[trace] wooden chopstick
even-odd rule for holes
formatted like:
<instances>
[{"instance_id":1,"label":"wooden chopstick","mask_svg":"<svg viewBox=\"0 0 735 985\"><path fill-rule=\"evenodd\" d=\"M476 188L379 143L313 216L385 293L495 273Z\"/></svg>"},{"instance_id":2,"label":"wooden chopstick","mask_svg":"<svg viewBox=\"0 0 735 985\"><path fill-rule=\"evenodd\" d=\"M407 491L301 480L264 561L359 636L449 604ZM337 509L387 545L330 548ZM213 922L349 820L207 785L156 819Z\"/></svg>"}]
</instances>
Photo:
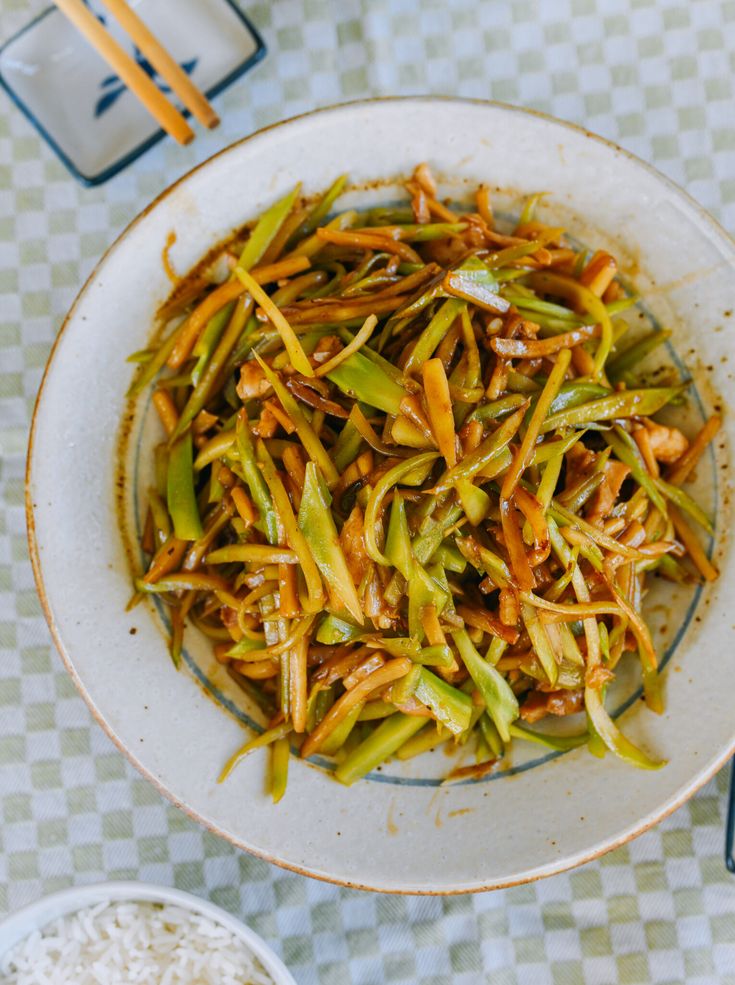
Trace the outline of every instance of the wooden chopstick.
<instances>
[{"instance_id":1,"label":"wooden chopstick","mask_svg":"<svg viewBox=\"0 0 735 985\"><path fill-rule=\"evenodd\" d=\"M102 0L103 4L113 15L157 72L167 83L197 120L209 128L216 127L220 122L219 117L205 96L125 0Z\"/></svg>"},{"instance_id":2,"label":"wooden chopstick","mask_svg":"<svg viewBox=\"0 0 735 985\"><path fill-rule=\"evenodd\" d=\"M57 7L62 11L114 70L129 89L135 94L163 128L180 143L187 144L194 138L194 133L184 117L168 100L142 68L120 46L107 32L100 22L81 0L54 0Z\"/></svg>"}]
</instances>

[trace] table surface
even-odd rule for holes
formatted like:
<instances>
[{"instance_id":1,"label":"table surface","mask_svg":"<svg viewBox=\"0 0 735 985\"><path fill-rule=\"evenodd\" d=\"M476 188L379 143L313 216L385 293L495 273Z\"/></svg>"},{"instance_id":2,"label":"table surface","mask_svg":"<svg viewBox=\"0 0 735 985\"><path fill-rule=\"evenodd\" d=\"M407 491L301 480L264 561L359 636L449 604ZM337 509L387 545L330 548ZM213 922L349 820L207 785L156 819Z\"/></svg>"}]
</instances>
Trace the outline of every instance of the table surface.
<instances>
[{"instance_id":1,"label":"table surface","mask_svg":"<svg viewBox=\"0 0 735 985\"><path fill-rule=\"evenodd\" d=\"M23 472L28 423L47 352L70 303L95 261L130 218L166 185L228 143L266 124L323 105L364 96L434 93L496 99L542 110L579 123L621 144L683 185L730 230L735 230L735 121L733 115L735 1L693 0L686 4L651 0L430 0L277 0L246 5L269 46L268 59L216 101L224 125L183 149L166 140L108 184L92 190L78 186L4 94L0 99L0 819L0 911L8 911L60 887L112 878L133 878L174 885L207 897L239 915L276 947L302 985L405 983L615 985L735 983L735 881L722 864L727 775L722 773L668 820L632 843L576 871L513 890L452 898L385 897L341 889L280 870L233 849L173 809L133 770L94 723L52 648L34 589L26 545L23 508ZM0 0L0 40L5 40L42 7L39 2Z\"/></svg>"}]
</instances>

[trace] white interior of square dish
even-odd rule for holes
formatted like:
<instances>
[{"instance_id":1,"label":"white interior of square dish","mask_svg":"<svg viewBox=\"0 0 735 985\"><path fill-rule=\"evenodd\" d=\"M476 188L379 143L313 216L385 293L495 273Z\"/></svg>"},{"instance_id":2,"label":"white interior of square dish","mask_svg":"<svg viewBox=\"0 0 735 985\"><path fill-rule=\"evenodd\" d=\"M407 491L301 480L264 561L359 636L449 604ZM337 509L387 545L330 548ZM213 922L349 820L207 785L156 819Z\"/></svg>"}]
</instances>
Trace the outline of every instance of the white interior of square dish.
<instances>
[{"instance_id":1,"label":"white interior of square dish","mask_svg":"<svg viewBox=\"0 0 735 985\"><path fill-rule=\"evenodd\" d=\"M122 161L159 132L158 124L133 94L124 88L114 71L58 9L41 17L7 44L0 54L0 71L8 87L84 178L91 179ZM209 91L255 54L259 45L246 24L226 0L176 0L175 6L166 0L140 0L131 4L201 90ZM90 5L125 51L139 59L130 40L100 2Z\"/></svg>"}]
</instances>

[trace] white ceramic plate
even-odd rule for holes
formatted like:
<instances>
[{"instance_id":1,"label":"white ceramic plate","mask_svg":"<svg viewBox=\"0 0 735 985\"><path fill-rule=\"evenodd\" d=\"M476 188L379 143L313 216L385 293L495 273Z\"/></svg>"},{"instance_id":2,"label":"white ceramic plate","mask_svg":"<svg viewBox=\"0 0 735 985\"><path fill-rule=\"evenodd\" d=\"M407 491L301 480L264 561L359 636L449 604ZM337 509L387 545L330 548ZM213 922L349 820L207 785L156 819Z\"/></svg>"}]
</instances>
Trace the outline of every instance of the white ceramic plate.
<instances>
[{"instance_id":1,"label":"white ceramic plate","mask_svg":"<svg viewBox=\"0 0 735 985\"><path fill-rule=\"evenodd\" d=\"M296 985L294 979L278 957L255 932L224 910L212 903L180 890L130 881L120 881L94 884L66 889L42 898L12 914L0 923L0 959L33 932L40 931L60 918L103 903L146 902L172 905L200 915L220 925L245 944L271 976L275 985Z\"/></svg>"},{"instance_id":2,"label":"white ceramic plate","mask_svg":"<svg viewBox=\"0 0 735 985\"><path fill-rule=\"evenodd\" d=\"M130 371L124 358L148 341L154 311L169 291L160 253L172 229L177 235L172 261L184 273L213 245L301 180L307 193L319 191L344 170L359 187L346 199L356 204L390 200L400 194L391 181L425 159L446 179L444 191L460 198L480 180L498 188L493 200L501 211L517 207L519 194L550 191L544 215L567 226L581 242L613 251L647 303L634 319L662 323L674 330L668 358L675 372L691 372L695 385L683 422L691 431L733 391L732 376L735 247L721 229L679 189L627 153L575 127L502 105L433 99L407 99L354 104L321 111L263 131L224 151L170 188L120 237L91 276L63 327L42 386L32 434L27 494L31 550L38 586L52 631L67 667L97 719L134 764L177 805L235 844L292 869L350 885L389 891L446 893L499 887L547 875L588 860L638 834L678 806L724 763L735 745L731 695L735 682L732 604L735 559L726 541L731 506L727 462L732 436L731 420L700 468L695 493L717 518L717 560L723 576L713 588L680 592L658 585L646 609L667 663L667 711L658 718L638 702L634 670L622 675L611 704L624 712L625 731L637 742L671 761L658 773L638 772L610 756L600 762L583 749L559 756L519 742L507 767L482 781L440 786L450 762L442 752L401 765L390 764L348 790L331 780L327 763L292 761L287 797L275 808L264 792L265 754L256 753L221 787L214 782L219 768L257 717L196 633L187 633L186 673L175 672L166 653L158 615L142 607L126 615L131 577L115 506L118 496L128 526L139 523L137 494L144 485L154 427L143 399L131 414L123 485L116 486L116 454Z\"/></svg>"}]
</instances>

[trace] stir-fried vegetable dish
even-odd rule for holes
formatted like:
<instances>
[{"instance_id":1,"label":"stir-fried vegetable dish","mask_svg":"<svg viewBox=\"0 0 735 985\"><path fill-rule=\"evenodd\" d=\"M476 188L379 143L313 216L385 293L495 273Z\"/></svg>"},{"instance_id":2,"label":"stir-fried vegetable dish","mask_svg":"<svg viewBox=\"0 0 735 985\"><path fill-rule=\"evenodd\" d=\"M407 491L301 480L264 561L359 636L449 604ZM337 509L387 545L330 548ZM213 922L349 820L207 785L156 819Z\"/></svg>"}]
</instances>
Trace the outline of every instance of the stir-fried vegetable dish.
<instances>
[{"instance_id":1,"label":"stir-fried vegetable dish","mask_svg":"<svg viewBox=\"0 0 735 985\"><path fill-rule=\"evenodd\" d=\"M681 583L717 578L700 537L712 533L711 520L685 488L720 423L714 416L692 436L656 419L662 408L686 400L687 383L647 385L638 364L669 336L662 330L628 339L621 313L637 301L622 288L614 256L571 247L560 229L537 219L538 195L525 202L515 227L499 231L487 186L478 188L471 208L450 207L439 199L431 170L421 164L407 182L405 206L337 211L343 176L315 202L303 200L298 186L175 290L163 310L164 340L130 358L140 364L131 394L150 388L165 435L155 449L155 483L149 490L141 544L148 568L136 582L136 598L154 592L170 607L172 659L178 664L187 623L211 638L216 658L263 711L268 728L231 757L222 778L252 749L270 747L273 800L285 792L290 751L335 758L335 778L349 785L392 757L405 760L442 744L467 745L473 760L448 777L479 776L495 767L512 741L536 741L561 750L584 744L598 757L608 750L634 766L652 770L663 764L625 738L604 707L620 659L639 661L648 708L662 711L656 650L641 609L649 574ZM543 718L583 712L573 736L533 727Z\"/></svg>"}]
</instances>

